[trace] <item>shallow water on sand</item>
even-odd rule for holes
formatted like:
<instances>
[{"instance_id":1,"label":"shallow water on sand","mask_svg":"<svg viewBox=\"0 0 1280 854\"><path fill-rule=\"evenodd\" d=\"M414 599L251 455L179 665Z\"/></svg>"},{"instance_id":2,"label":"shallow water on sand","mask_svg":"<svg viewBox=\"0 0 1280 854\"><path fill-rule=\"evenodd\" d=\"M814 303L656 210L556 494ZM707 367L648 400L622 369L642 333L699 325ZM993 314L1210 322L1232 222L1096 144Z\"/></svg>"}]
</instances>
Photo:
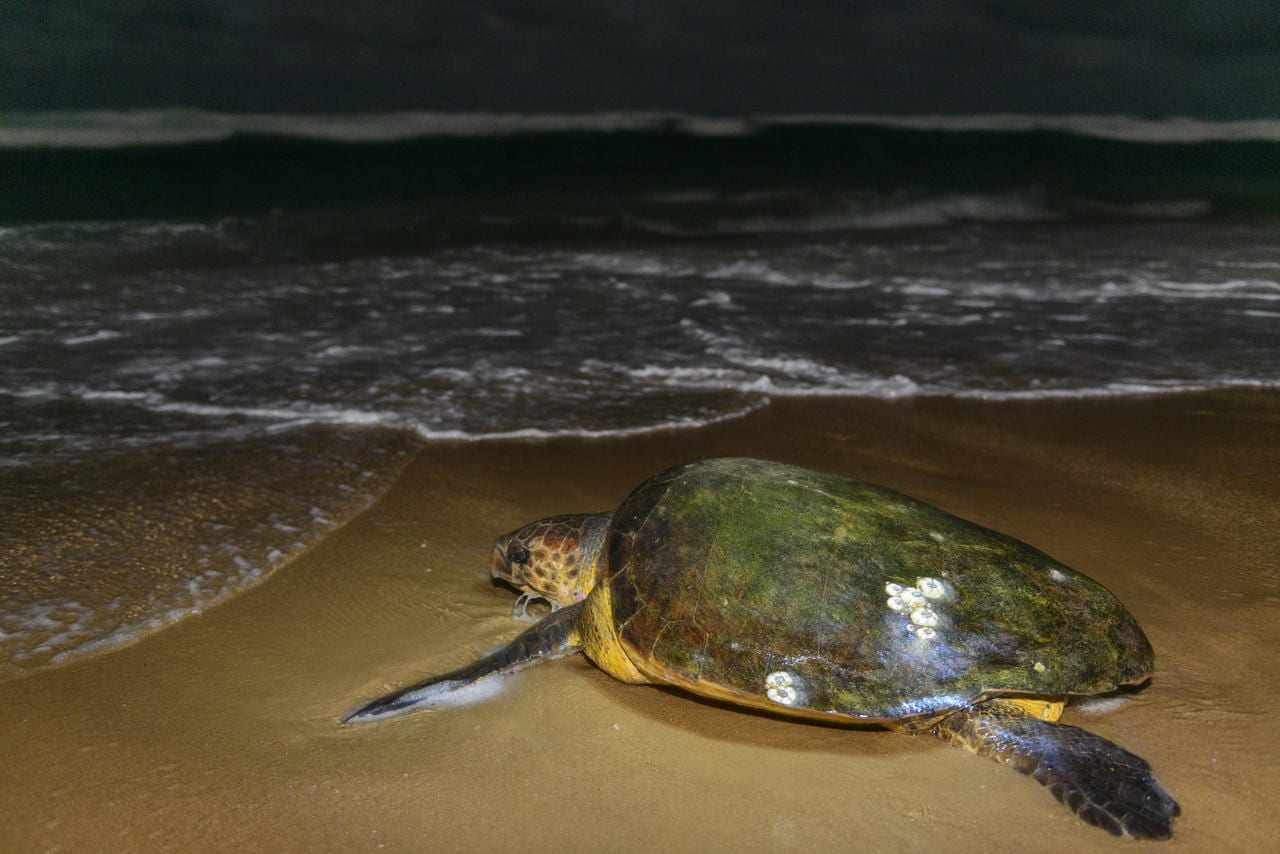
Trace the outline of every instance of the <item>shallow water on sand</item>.
<instances>
[{"instance_id":1,"label":"shallow water on sand","mask_svg":"<svg viewBox=\"0 0 1280 854\"><path fill-rule=\"evenodd\" d=\"M101 459L6 470L0 481L0 501L5 508L0 534L0 681L42 667L118 646L196 614L256 584L342 522L369 505L392 480L417 446L407 435L388 431L357 437L335 430L313 429L200 448L157 449Z\"/></svg>"},{"instance_id":2,"label":"shallow water on sand","mask_svg":"<svg viewBox=\"0 0 1280 854\"><path fill-rule=\"evenodd\" d=\"M0 497L13 509L0 531L0 670L38 666L140 636L250 585L381 490L410 434L421 440L620 436L713 424L794 397L959 397L1035 399L1141 394L1164 390L1276 384L1280 370L1271 340L1280 288L1274 223L1210 219L1197 221L947 222L931 228L800 228L764 219L716 234L432 242L389 210L180 222L142 221L25 224L0 231ZM186 466L236 474L203 479L203 496L182 489ZM727 215L739 202L713 197L699 202ZM146 487L128 485L134 472L156 478Z\"/></svg>"}]
</instances>

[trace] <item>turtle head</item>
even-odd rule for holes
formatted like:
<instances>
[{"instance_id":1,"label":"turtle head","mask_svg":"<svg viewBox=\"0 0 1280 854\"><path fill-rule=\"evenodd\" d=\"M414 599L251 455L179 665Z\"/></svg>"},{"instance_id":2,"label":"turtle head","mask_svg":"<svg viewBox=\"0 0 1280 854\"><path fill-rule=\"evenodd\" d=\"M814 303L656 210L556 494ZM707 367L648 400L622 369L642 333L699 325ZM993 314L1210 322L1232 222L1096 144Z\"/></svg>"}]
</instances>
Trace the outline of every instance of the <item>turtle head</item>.
<instances>
[{"instance_id":1,"label":"turtle head","mask_svg":"<svg viewBox=\"0 0 1280 854\"><path fill-rule=\"evenodd\" d=\"M528 597L547 599L555 609L583 600L595 584L611 513L554 516L532 523L498 537L492 553L492 576L513 585Z\"/></svg>"}]
</instances>

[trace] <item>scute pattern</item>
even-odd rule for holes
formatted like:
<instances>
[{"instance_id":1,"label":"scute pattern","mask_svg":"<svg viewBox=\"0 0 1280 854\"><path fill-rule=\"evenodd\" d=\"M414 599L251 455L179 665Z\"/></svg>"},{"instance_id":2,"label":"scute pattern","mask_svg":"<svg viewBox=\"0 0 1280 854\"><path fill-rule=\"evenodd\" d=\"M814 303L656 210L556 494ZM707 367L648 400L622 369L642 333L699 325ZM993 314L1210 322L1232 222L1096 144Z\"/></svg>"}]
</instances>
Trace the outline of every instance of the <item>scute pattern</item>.
<instances>
[{"instance_id":1,"label":"scute pattern","mask_svg":"<svg viewBox=\"0 0 1280 854\"><path fill-rule=\"evenodd\" d=\"M1100 692L1147 677L1153 654L1138 625L1108 590L1027 545L879 486L759 460L707 460L665 472L638 487L616 513L608 547L608 573L620 637L643 671L656 680L720 686L735 694L763 696L770 673L791 672L805 690L787 705L862 719L889 721L935 714L990 693L1068 694ZM939 578L956 591L930 641L915 636L908 621L884 606L886 581L910 586L920 575Z\"/></svg>"}]
</instances>

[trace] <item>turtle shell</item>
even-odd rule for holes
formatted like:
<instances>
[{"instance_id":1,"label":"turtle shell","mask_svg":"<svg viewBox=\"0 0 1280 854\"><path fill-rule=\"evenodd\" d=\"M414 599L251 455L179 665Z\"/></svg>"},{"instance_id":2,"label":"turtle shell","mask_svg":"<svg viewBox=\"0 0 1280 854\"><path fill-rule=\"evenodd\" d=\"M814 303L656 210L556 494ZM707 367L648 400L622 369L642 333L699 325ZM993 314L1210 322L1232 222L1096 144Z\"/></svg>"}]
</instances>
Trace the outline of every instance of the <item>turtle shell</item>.
<instances>
[{"instance_id":1,"label":"turtle shell","mask_svg":"<svg viewBox=\"0 0 1280 854\"><path fill-rule=\"evenodd\" d=\"M931 716L993 694L1054 696L1097 693L1144 680L1153 668L1152 648L1134 619L1108 589L1032 547L891 490L853 479L757 460L715 458L665 471L635 488L614 516L605 577L618 639L646 677L706 694L797 713L848 716L865 721L904 721Z\"/></svg>"}]
</instances>

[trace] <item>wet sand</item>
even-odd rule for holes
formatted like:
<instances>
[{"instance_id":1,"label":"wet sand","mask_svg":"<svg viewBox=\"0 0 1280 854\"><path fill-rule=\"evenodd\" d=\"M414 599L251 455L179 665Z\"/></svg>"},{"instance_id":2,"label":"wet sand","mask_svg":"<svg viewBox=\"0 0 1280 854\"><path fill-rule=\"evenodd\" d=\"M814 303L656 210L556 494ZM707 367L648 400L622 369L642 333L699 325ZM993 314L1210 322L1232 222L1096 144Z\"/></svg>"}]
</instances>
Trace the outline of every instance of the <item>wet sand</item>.
<instances>
[{"instance_id":1,"label":"wet sand","mask_svg":"<svg viewBox=\"0 0 1280 854\"><path fill-rule=\"evenodd\" d=\"M128 647L0 684L0 851L313 850L527 851L740 850L1137 850L1074 818L1031 779L928 738L798 723L722 707L649 686L623 686L576 657L527 671L486 704L344 728L337 717L358 701L465 661L520 631L509 617L513 594L488 581L487 557L493 535L544 514L611 508L637 481L664 466L702 456L743 454L779 459L875 480L1027 541L1111 587L1143 624L1157 652L1156 678L1141 692L1067 708L1064 720L1099 732L1144 757L1184 808L1168 850L1265 850L1280 834L1280 669L1275 668L1280 613L1280 395L1240 392L1121 400L1041 402L795 400L708 429L615 440L436 444L422 451L380 501L254 589Z\"/></svg>"}]
</instances>

